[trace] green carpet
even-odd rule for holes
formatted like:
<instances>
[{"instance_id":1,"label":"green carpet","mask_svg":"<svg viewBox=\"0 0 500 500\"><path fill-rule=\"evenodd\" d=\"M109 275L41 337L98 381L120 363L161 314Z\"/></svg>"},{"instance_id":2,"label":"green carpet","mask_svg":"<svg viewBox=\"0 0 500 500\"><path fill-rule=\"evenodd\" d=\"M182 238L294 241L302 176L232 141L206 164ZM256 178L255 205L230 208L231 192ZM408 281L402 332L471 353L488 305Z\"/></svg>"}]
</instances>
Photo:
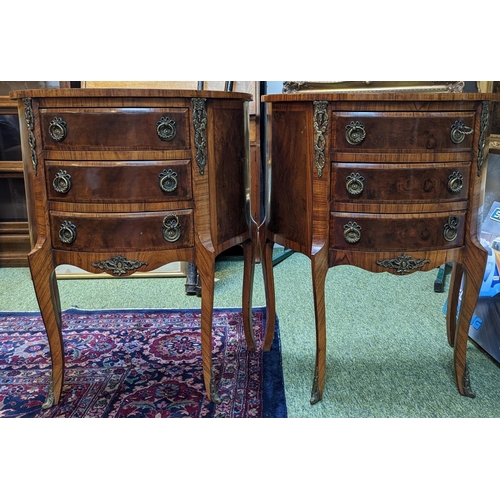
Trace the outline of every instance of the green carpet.
<instances>
[{"instance_id":1,"label":"green carpet","mask_svg":"<svg viewBox=\"0 0 500 500\"><path fill-rule=\"evenodd\" d=\"M471 374L471 385L477 396L474 400L460 396L455 385L453 370L453 353L446 340L445 319L442 309L447 293L434 293L433 288L437 271L415 273L400 277L385 273L373 274L356 268L344 266L328 270L326 289L327 317L327 371L323 400L312 407L309 402L314 370L315 338L310 259L299 254L294 254L274 268L276 288L276 308L280 323L285 387L289 418L440 417L500 417L500 367L470 342L468 348L468 362ZM62 308L77 307L88 309L127 308L169 308L198 307L201 299L184 294L184 278L149 278L111 279L59 280ZM2 268L0 272L0 311L38 311L28 269ZM242 261L237 258L228 258L217 263L214 307L241 307ZM265 305L261 266L256 267L253 303L255 307Z\"/></svg>"}]
</instances>

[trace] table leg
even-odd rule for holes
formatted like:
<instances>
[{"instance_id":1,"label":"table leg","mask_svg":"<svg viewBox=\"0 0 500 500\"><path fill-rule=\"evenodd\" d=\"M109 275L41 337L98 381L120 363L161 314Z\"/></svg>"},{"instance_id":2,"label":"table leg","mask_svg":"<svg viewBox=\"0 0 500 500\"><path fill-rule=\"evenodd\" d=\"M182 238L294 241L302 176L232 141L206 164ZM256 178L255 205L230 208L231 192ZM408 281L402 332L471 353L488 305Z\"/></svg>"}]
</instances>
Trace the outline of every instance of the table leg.
<instances>
[{"instance_id":1,"label":"table leg","mask_svg":"<svg viewBox=\"0 0 500 500\"><path fill-rule=\"evenodd\" d=\"M274 243L268 240L261 241L261 262L263 274L266 302L266 329L263 344L262 351L270 351L273 342L275 325L275 317L276 313L275 308L275 292L272 259Z\"/></svg>"},{"instance_id":2,"label":"table leg","mask_svg":"<svg viewBox=\"0 0 500 500\"><path fill-rule=\"evenodd\" d=\"M467 253L464 259L463 269L464 277L462 298L458 320L456 336L454 340L454 362L456 378L458 389L461 395L473 398L475 395L471 388L469 373L466 360L469 326L476 307L478 297L480 290L487 258L487 252L482 248L470 245Z\"/></svg>"},{"instance_id":3,"label":"table leg","mask_svg":"<svg viewBox=\"0 0 500 500\"><path fill-rule=\"evenodd\" d=\"M453 263L452 272L450 279L450 283L448 295L446 321L448 342L451 347L454 346L456 334L456 329L457 313L459 297L460 287L463 274L463 266L459 263Z\"/></svg>"},{"instance_id":4,"label":"table leg","mask_svg":"<svg viewBox=\"0 0 500 500\"><path fill-rule=\"evenodd\" d=\"M319 402L322 398L326 369L326 322L325 299L325 282L328 269L328 248L325 246L317 253L311 257L314 306L315 313L316 335L316 359L314 379L310 402L312 404Z\"/></svg>"},{"instance_id":5,"label":"table leg","mask_svg":"<svg viewBox=\"0 0 500 500\"><path fill-rule=\"evenodd\" d=\"M220 400L215 379L213 372L212 357L212 326L214 293L215 261L214 254L206 250L202 250L197 253L199 259L197 263L203 291L201 299L201 340L202 360L203 374L207 398L217 404Z\"/></svg>"},{"instance_id":6,"label":"table leg","mask_svg":"<svg viewBox=\"0 0 500 500\"><path fill-rule=\"evenodd\" d=\"M36 296L48 338L52 367L52 375L46 400L42 407L46 409L58 404L61 396L64 378L64 352L61 322L61 309L57 281L52 259L52 254L47 240L42 246L38 246L27 256Z\"/></svg>"},{"instance_id":7,"label":"table leg","mask_svg":"<svg viewBox=\"0 0 500 500\"><path fill-rule=\"evenodd\" d=\"M244 261L243 283L242 304L242 310L244 331L248 350L252 351L256 351L256 346L253 332L252 309L252 300L254 276L255 262L254 247L255 243L250 240L243 243Z\"/></svg>"}]
</instances>

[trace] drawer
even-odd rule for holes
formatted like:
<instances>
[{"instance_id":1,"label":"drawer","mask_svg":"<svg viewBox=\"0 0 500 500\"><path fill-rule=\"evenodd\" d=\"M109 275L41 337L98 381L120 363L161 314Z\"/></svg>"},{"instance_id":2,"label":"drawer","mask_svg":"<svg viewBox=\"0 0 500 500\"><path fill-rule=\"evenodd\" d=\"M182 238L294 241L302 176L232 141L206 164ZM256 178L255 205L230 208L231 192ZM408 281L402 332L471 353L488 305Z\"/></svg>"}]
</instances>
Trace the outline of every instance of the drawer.
<instances>
[{"instance_id":1,"label":"drawer","mask_svg":"<svg viewBox=\"0 0 500 500\"><path fill-rule=\"evenodd\" d=\"M190 148L189 127L189 108L53 108L55 109L40 109L41 133L44 150L69 150L73 149L90 150L185 150Z\"/></svg>"},{"instance_id":2,"label":"drawer","mask_svg":"<svg viewBox=\"0 0 500 500\"><path fill-rule=\"evenodd\" d=\"M332 200L340 202L403 202L408 203L452 201L467 200L468 194L470 163L458 162L454 163L416 164L377 164L355 163L332 163Z\"/></svg>"},{"instance_id":3,"label":"drawer","mask_svg":"<svg viewBox=\"0 0 500 500\"><path fill-rule=\"evenodd\" d=\"M396 112L389 113L379 112L357 112L353 113L333 113L333 147L338 151L385 152L406 150L413 151L425 151L456 152L471 151L473 142L473 129L475 116L473 112L442 113Z\"/></svg>"},{"instance_id":4,"label":"drawer","mask_svg":"<svg viewBox=\"0 0 500 500\"><path fill-rule=\"evenodd\" d=\"M388 215L366 214L357 214L334 212L330 213L330 248L345 250L364 251L387 251L398 250L402 251L444 249L462 246L464 237L465 212L445 212L437 214L400 214Z\"/></svg>"},{"instance_id":5,"label":"drawer","mask_svg":"<svg viewBox=\"0 0 500 500\"><path fill-rule=\"evenodd\" d=\"M127 203L173 201L188 200L192 199L191 178L191 160L175 160L171 161L102 162L64 162L46 161L47 177L47 190L49 199L53 201L106 203L122 202Z\"/></svg>"},{"instance_id":6,"label":"drawer","mask_svg":"<svg viewBox=\"0 0 500 500\"><path fill-rule=\"evenodd\" d=\"M94 252L114 250L133 250L142 251L167 250L194 246L193 225L193 215L192 210L179 210L170 212L154 212L130 214L97 214L50 212L50 224L52 239L52 244L54 249Z\"/></svg>"}]
</instances>

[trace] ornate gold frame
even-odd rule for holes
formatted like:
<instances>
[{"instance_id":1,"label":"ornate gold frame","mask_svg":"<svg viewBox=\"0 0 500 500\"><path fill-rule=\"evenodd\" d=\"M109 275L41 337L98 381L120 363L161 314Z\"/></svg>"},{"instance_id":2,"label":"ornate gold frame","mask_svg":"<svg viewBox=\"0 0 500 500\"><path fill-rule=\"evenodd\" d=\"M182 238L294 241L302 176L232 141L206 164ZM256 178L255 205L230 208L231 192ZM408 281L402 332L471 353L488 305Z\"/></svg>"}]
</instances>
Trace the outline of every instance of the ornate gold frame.
<instances>
[{"instance_id":1,"label":"ornate gold frame","mask_svg":"<svg viewBox=\"0 0 500 500\"><path fill-rule=\"evenodd\" d=\"M343 81L323 82L319 81L309 82L304 81L296 82L285 81L283 84L283 93L330 92L424 92L462 92L466 82L419 81L409 81L405 82L393 81Z\"/></svg>"},{"instance_id":2,"label":"ornate gold frame","mask_svg":"<svg viewBox=\"0 0 500 500\"><path fill-rule=\"evenodd\" d=\"M492 116L492 128L490 137L489 150L492 153L496 154L500 154L500 106L498 102L492 103L492 108L491 112ZM500 92L500 82L486 81L478 81L477 84L479 92L495 93Z\"/></svg>"}]
</instances>

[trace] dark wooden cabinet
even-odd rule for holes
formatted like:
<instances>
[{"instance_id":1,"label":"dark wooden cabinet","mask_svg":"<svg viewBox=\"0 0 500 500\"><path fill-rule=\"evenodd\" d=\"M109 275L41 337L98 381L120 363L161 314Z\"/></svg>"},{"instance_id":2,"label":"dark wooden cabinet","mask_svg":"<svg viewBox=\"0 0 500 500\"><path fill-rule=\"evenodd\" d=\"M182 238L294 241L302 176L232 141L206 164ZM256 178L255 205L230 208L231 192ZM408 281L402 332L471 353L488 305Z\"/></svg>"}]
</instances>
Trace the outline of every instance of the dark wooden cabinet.
<instances>
[{"instance_id":1,"label":"dark wooden cabinet","mask_svg":"<svg viewBox=\"0 0 500 500\"><path fill-rule=\"evenodd\" d=\"M275 242L311 258L317 338L316 366L311 403L321 400L325 375L326 329L324 285L328 268L342 264L352 265L374 272L385 271L400 275L420 270L430 270L448 262L454 263L447 318L448 341L454 348L454 364L458 389L461 395L472 396L466 362L466 350L469 325L476 303L485 268L487 252L478 241L478 218L482 205L486 174L491 115L491 101L499 98L493 94L428 93L389 92L385 93L312 93L262 96L267 105L269 166L266 216L260 232L270 320L264 346L268 350L272 341L275 304L271 252ZM460 280L465 273L466 278L458 324L456 318Z\"/></svg>"},{"instance_id":2,"label":"dark wooden cabinet","mask_svg":"<svg viewBox=\"0 0 500 500\"><path fill-rule=\"evenodd\" d=\"M215 262L217 255L235 245L242 244L244 251L244 284L242 296L245 332L249 348L255 349L251 325L251 284L254 266L252 239L251 209L249 201L250 169L248 126L248 106L251 96L245 93L208 91L125 89L62 89L14 91L10 96L18 101L32 249L28 257L36 294L48 336L52 360L52 383L45 406L57 404L60 400L64 376L64 354L61 327L61 314L54 268L60 264L68 264L89 272L125 277L137 271L149 271L175 261L192 262L197 266L203 289L201 310L203 374L208 398L218 401L215 379L212 373L212 321Z\"/></svg>"},{"instance_id":3,"label":"dark wooden cabinet","mask_svg":"<svg viewBox=\"0 0 500 500\"><path fill-rule=\"evenodd\" d=\"M17 110L17 105L6 96L0 96L0 267L20 267L27 266L27 255L30 249L23 171L22 158Z\"/></svg>"}]
</instances>

